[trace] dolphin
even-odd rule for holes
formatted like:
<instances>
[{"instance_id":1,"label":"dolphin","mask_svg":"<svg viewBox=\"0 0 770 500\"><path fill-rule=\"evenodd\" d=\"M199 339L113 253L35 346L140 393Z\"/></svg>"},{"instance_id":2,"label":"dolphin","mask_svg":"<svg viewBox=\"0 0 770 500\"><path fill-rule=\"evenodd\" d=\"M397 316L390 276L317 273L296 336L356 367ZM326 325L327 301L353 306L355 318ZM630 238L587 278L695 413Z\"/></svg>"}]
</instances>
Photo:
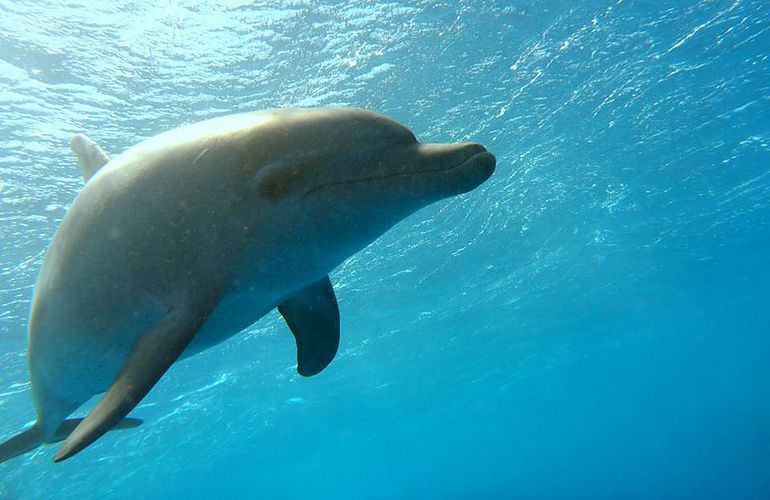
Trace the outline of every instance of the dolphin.
<instances>
[{"instance_id":1,"label":"dolphin","mask_svg":"<svg viewBox=\"0 0 770 500\"><path fill-rule=\"evenodd\" d=\"M95 143L80 133L73 138L72 148L79 158L86 183L65 216L44 257L31 305L28 357L32 391L37 417L33 426L0 445L0 463L50 442L64 441L54 456L57 462L73 456L111 429L136 427L142 420L126 417L177 359L194 355L244 330L276 307L296 339L298 374L313 377L334 359L340 340L339 310L328 273L407 216L436 201L471 191L493 175L496 159L477 143L421 144L410 130L388 117L365 110L341 108L271 110L225 116L185 126L145 140L112 159ZM66 418L92 396L104 394L83 420Z\"/></svg>"}]
</instances>

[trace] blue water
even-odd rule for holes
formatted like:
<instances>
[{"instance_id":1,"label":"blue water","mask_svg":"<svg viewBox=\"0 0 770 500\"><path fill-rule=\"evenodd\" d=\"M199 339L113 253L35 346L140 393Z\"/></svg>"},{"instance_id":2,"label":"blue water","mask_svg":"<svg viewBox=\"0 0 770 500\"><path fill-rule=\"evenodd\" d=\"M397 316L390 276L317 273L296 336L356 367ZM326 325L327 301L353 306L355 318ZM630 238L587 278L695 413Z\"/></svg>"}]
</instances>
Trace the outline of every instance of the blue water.
<instances>
[{"instance_id":1,"label":"blue water","mask_svg":"<svg viewBox=\"0 0 770 500\"><path fill-rule=\"evenodd\" d=\"M388 1L194 2L190 1L52 2L2 0L0 15L0 440L11 436L35 419L25 362L27 312L43 252L82 182L68 143L73 133L86 132L113 154L168 128L227 113L275 107L344 105L368 108L397 118L426 142L480 141L496 154L499 168L490 181L467 195L438 203L410 217L332 273L343 317L340 355L324 373L309 380L296 375L294 340L275 312L226 343L175 365L133 413L147 421L140 429L110 433L73 459L54 465L50 446L0 465L0 498L263 498L267 499L730 498L770 498L770 38L770 10L765 0L653 1Z\"/></svg>"}]
</instances>

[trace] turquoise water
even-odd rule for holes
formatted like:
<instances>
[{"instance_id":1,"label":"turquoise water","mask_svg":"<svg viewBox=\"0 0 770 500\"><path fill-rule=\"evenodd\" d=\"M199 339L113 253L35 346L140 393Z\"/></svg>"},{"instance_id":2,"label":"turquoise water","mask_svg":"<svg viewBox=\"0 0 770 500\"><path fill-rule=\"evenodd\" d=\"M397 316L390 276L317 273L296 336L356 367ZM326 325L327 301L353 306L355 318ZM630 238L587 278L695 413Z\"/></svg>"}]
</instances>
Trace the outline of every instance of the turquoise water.
<instances>
[{"instance_id":1,"label":"turquoise water","mask_svg":"<svg viewBox=\"0 0 770 500\"><path fill-rule=\"evenodd\" d=\"M87 132L113 155L160 131L213 116L272 107L345 105L369 108L397 118L426 142L480 141L496 154L499 168L489 182L469 194L430 206L406 220L332 273L342 316L342 341L338 357L323 374L308 380L296 375L293 338L274 312L232 340L174 366L132 414L146 420L140 429L110 433L73 459L54 465L51 446L0 465L0 498L676 498L769 498L770 490L770 12L764 0L654 1L266 2L8 2L0 4L0 437L12 436L34 419L25 358L28 308L43 252L82 182L68 142L74 133Z\"/></svg>"}]
</instances>

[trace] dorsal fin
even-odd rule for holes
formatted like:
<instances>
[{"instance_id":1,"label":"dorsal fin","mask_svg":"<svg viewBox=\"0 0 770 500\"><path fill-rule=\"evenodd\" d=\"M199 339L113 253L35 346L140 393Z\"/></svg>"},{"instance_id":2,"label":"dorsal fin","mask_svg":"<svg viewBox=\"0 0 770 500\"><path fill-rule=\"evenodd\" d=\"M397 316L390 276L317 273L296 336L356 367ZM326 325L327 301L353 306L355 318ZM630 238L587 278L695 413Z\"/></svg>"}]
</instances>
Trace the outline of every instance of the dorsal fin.
<instances>
[{"instance_id":1,"label":"dorsal fin","mask_svg":"<svg viewBox=\"0 0 770 500\"><path fill-rule=\"evenodd\" d=\"M108 155L92 140L84 134L77 134L73 136L71 143L71 149L77 155L81 168L84 179L86 182L104 165L109 161Z\"/></svg>"}]
</instances>

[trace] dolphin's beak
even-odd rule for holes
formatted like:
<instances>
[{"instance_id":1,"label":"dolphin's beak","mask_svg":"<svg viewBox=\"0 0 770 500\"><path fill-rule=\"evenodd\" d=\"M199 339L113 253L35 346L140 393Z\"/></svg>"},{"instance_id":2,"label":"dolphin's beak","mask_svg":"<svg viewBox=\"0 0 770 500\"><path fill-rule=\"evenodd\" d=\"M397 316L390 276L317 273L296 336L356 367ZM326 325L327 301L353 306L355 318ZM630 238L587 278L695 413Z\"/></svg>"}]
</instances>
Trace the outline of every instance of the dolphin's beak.
<instances>
[{"instance_id":1,"label":"dolphin's beak","mask_svg":"<svg viewBox=\"0 0 770 500\"><path fill-rule=\"evenodd\" d=\"M448 191L442 190L442 197L464 193L476 188L490 177L494 172L496 164L496 159L494 155L487 151L485 147L477 143L459 143L457 144L425 144L421 145L422 152L428 160L429 167L427 171L439 174L447 184L443 187Z\"/></svg>"},{"instance_id":2,"label":"dolphin's beak","mask_svg":"<svg viewBox=\"0 0 770 500\"><path fill-rule=\"evenodd\" d=\"M464 158L457 164L455 168L464 167L481 170L487 173L485 179L493 174L496 164L496 159L494 155L487 151L485 147L477 143L469 143L465 144L461 144L458 154L462 154Z\"/></svg>"}]
</instances>

